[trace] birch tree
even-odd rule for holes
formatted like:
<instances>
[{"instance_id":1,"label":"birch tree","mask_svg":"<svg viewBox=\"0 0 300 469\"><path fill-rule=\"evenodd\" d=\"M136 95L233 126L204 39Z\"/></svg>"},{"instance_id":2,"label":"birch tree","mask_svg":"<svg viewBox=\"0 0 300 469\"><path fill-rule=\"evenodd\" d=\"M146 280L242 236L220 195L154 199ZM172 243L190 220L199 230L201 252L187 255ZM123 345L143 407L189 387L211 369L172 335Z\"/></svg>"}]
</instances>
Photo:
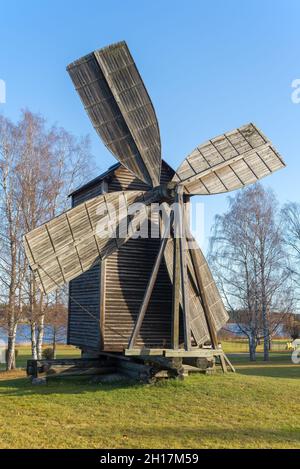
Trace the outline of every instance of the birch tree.
<instances>
[{"instance_id":1,"label":"birch tree","mask_svg":"<svg viewBox=\"0 0 300 469\"><path fill-rule=\"evenodd\" d=\"M281 213L283 228L284 240L290 255L290 272L292 277L296 300L296 307L299 312L300 306L300 203L294 202L288 202L282 207Z\"/></svg>"},{"instance_id":2,"label":"birch tree","mask_svg":"<svg viewBox=\"0 0 300 469\"><path fill-rule=\"evenodd\" d=\"M56 291L52 298L52 300L48 307L46 311L45 322L47 325L48 331L50 327L52 338L51 343L52 341L53 358L56 358L56 352L57 344L63 340L65 340L67 329L68 313L66 305L66 299L64 296L64 291L60 292Z\"/></svg>"},{"instance_id":3,"label":"birch tree","mask_svg":"<svg viewBox=\"0 0 300 469\"><path fill-rule=\"evenodd\" d=\"M288 263L287 254L284 248L282 227L278 219L278 204L272 191L264 189L260 183L238 192L235 196L229 198L229 209L225 214L216 217L210 244L210 262L224 297L227 307L238 326L240 332L248 338L250 359L255 361L257 344L262 338L264 342L264 361L269 359L270 340L278 327L281 317L292 309L293 299ZM278 312L275 322L271 312Z\"/></svg>"},{"instance_id":4,"label":"birch tree","mask_svg":"<svg viewBox=\"0 0 300 469\"><path fill-rule=\"evenodd\" d=\"M32 358L41 358L43 341L45 312L49 299L38 289L33 274L29 271L22 244L22 235L56 215L60 211L66 208L68 203L67 195L71 188L83 182L89 177L92 170L90 148L88 137L78 139L62 128L54 127L48 128L44 118L25 109L21 115L21 119L17 124L13 124L4 118L1 119L0 138L0 145L2 157L1 170L1 209L3 214L1 242L5 245L6 259L1 259L0 271L6 273L6 283L2 290L8 298L8 349L10 358L10 350L14 350L15 335L23 304L25 304L26 317L31 329ZM17 294L19 303L19 310L17 306ZM13 366L10 360L9 369Z\"/></svg>"},{"instance_id":5,"label":"birch tree","mask_svg":"<svg viewBox=\"0 0 300 469\"><path fill-rule=\"evenodd\" d=\"M21 317L21 307L20 294L23 277L24 277L25 267L21 250L21 229L22 223L21 202L19 197L17 179L16 175L18 163L18 132L14 125L3 117L0 117L0 155L1 159L0 164L0 202L1 224L0 229L1 247L0 262L1 294L2 300L5 304L5 309L7 321L8 340L7 369L9 370L15 367L15 345L16 341L17 325Z\"/></svg>"}]
</instances>

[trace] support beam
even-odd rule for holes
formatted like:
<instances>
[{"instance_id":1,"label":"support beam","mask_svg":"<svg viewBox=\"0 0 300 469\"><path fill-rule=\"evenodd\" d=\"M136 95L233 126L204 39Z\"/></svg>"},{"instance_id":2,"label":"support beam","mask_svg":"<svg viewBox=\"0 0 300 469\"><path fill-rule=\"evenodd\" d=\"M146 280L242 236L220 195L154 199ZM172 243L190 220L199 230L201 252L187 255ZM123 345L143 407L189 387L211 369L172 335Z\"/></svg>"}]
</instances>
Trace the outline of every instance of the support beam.
<instances>
[{"instance_id":1,"label":"support beam","mask_svg":"<svg viewBox=\"0 0 300 469\"><path fill-rule=\"evenodd\" d=\"M129 342L128 348L130 349L134 348L135 343L138 335L140 331L142 324L151 296L155 283L163 256L167 241L170 231L170 226L172 225L174 218L174 211L171 211L171 213L166 224L165 228L158 252L152 271L146 290L140 310Z\"/></svg>"},{"instance_id":2,"label":"support beam","mask_svg":"<svg viewBox=\"0 0 300 469\"><path fill-rule=\"evenodd\" d=\"M201 357L202 358L206 358L217 357L225 353L220 349L219 350L198 348L199 347L192 347L188 352L182 348L176 350L172 349L166 349L144 348L140 348L124 349L125 356L159 356L183 358L189 358L193 357L197 358Z\"/></svg>"},{"instance_id":3,"label":"support beam","mask_svg":"<svg viewBox=\"0 0 300 469\"><path fill-rule=\"evenodd\" d=\"M224 357L225 361L228 365L231 370L231 371L235 373L235 369L234 367L228 358L226 354L224 354Z\"/></svg>"},{"instance_id":4,"label":"support beam","mask_svg":"<svg viewBox=\"0 0 300 469\"><path fill-rule=\"evenodd\" d=\"M227 369L226 360L225 362L224 354L223 354L219 356L222 369L224 373L227 373L228 370Z\"/></svg>"},{"instance_id":5,"label":"support beam","mask_svg":"<svg viewBox=\"0 0 300 469\"><path fill-rule=\"evenodd\" d=\"M181 281L180 274L180 245L178 237L174 237L173 242L173 246L174 250L173 255L173 284L172 307L172 349L179 349L179 324L180 302L180 279Z\"/></svg>"},{"instance_id":6,"label":"support beam","mask_svg":"<svg viewBox=\"0 0 300 469\"><path fill-rule=\"evenodd\" d=\"M180 263L181 285L182 304L184 329L184 346L187 351L191 349L191 338L190 317L189 312L188 289L187 267L186 250L185 220L184 204L183 201L183 189L180 185L178 188L178 197L179 211L178 209L179 217L179 235L180 257Z\"/></svg>"}]
</instances>

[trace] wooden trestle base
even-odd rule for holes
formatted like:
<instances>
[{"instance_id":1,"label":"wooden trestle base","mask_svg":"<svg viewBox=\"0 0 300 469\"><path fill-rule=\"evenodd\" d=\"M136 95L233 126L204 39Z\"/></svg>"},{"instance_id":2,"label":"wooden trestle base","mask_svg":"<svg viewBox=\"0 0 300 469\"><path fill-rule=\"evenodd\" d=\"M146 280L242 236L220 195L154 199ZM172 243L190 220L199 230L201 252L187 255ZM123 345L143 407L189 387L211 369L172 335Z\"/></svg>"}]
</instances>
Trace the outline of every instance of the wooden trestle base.
<instances>
[{"instance_id":1,"label":"wooden trestle base","mask_svg":"<svg viewBox=\"0 0 300 469\"><path fill-rule=\"evenodd\" d=\"M90 358L65 359L41 360L27 360L27 374L32 380L33 384L41 384L45 383L47 379L56 377L87 376L92 376L93 382L110 382L117 381L121 379L129 379L140 382L148 383L152 383L162 379L171 378L184 379L187 375L195 373L202 373L211 374L216 372L216 360L219 360L223 372L231 371L235 371L228 358L221 349L198 349L187 351L180 349L125 349L124 354L116 353L100 352L98 357Z\"/></svg>"},{"instance_id":2,"label":"wooden trestle base","mask_svg":"<svg viewBox=\"0 0 300 469\"><path fill-rule=\"evenodd\" d=\"M191 348L189 351L181 348L176 349L140 348L129 348L124 351L125 357L137 357L145 359L145 360L157 357L161 357L167 359L179 358L184 363L190 363L195 362L196 366L200 363L205 361L213 363L218 359L224 374L228 371L235 372L235 369L229 359L221 348L214 349L212 348Z\"/></svg>"}]
</instances>

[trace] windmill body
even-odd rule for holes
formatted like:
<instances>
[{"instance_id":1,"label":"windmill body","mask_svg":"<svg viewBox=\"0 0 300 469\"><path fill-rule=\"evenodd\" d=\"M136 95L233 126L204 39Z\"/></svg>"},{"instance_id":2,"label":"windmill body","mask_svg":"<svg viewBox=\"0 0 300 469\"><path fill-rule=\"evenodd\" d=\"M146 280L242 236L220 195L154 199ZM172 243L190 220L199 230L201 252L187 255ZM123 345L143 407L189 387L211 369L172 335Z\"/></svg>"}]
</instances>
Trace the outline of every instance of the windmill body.
<instances>
[{"instance_id":1,"label":"windmill body","mask_svg":"<svg viewBox=\"0 0 300 469\"><path fill-rule=\"evenodd\" d=\"M97 261L91 269L70 281L69 286L70 297L69 302L68 343L79 347L86 352L96 352L102 350L109 352L123 352L127 347L140 307L147 284L160 243L160 238L150 239L133 239L129 241L101 262ZM172 286L166 267L162 265L148 310L137 343L138 347L155 348L171 348ZM130 173L127 169L120 164L116 164L103 175L71 194L72 205L76 206L104 192L108 193L130 189L135 190L145 190L147 186ZM164 182L172 176L174 172L164 161L162 165L161 178ZM88 305L88 311L82 309L80 305Z\"/></svg>"},{"instance_id":2,"label":"windmill body","mask_svg":"<svg viewBox=\"0 0 300 469\"><path fill-rule=\"evenodd\" d=\"M68 72L95 129L107 147L120 162L100 177L73 193L71 209L24 236L25 250L39 286L46 294L70 281L69 343L79 346L83 350L122 352L133 356L146 354L183 357L197 357L204 353L204 344L209 342L220 359L224 372L229 361L218 346L217 333L229 319L222 300L202 252L190 233L187 206L192 195L211 195L241 188L262 178L283 167L284 162L267 137L253 124L248 124L214 138L196 147L175 172L167 163L161 160L161 145L158 124L153 106L125 41L94 52L69 65ZM157 227L157 237L138 237L139 229L150 224ZM159 204L163 213L158 212L156 218L150 217L152 204ZM106 224L114 224L113 234L101 228ZM129 210L136 205L143 207L135 214Z\"/></svg>"}]
</instances>

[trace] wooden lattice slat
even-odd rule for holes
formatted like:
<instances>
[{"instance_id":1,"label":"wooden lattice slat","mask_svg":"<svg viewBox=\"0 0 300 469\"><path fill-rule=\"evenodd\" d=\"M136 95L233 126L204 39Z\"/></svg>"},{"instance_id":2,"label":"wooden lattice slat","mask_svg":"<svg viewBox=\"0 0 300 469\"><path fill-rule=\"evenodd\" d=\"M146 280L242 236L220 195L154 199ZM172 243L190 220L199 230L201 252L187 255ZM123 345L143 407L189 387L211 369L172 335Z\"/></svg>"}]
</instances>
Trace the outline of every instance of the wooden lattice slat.
<instances>
[{"instance_id":1,"label":"wooden lattice slat","mask_svg":"<svg viewBox=\"0 0 300 469\"><path fill-rule=\"evenodd\" d=\"M159 128L153 105L127 46L125 42L121 42L96 51L70 64L67 68L75 87L96 130L106 145L121 163L140 179L149 185L155 186L159 185L161 164L161 148Z\"/></svg>"},{"instance_id":2,"label":"wooden lattice slat","mask_svg":"<svg viewBox=\"0 0 300 469\"><path fill-rule=\"evenodd\" d=\"M240 128L217 137L197 147L184 161L176 172L173 181L183 184L187 193L192 194L201 194L205 195L226 192L237 189L254 182L285 166L284 162L269 140L253 125L253 124L249 124Z\"/></svg>"},{"instance_id":3,"label":"wooden lattice slat","mask_svg":"<svg viewBox=\"0 0 300 469\"><path fill-rule=\"evenodd\" d=\"M121 245L139 228L139 224L146 220L148 216L147 209L138 213L130 223L128 228L127 209L131 204L138 202L149 205L155 198L155 193L151 191L147 193L140 191L129 191L106 194L96 197L62 214L25 235L25 249L30 265L36 276L37 282L46 294L89 269L100 258L104 258L113 252ZM106 222L114 223L118 219L125 228L123 237L112 237L107 228Z\"/></svg>"}]
</instances>

